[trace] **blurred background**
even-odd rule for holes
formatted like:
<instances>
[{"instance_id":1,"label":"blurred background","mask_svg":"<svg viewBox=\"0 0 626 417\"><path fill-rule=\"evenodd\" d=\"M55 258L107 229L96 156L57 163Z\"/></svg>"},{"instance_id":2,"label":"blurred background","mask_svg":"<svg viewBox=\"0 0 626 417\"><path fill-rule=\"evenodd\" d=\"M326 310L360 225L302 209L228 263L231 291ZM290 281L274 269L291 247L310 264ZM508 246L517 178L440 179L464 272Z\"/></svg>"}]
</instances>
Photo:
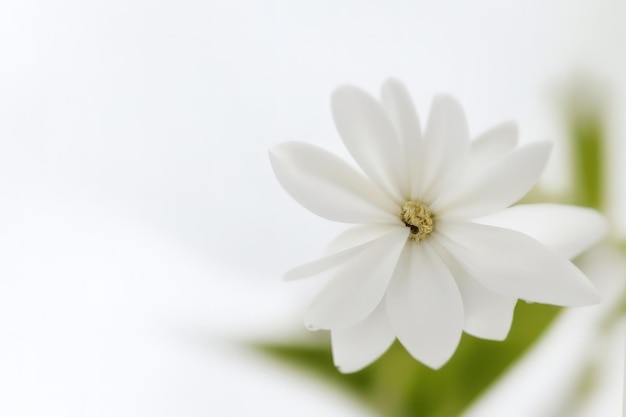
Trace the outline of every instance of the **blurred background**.
<instances>
[{"instance_id":1,"label":"blurred background","mask_svg":"<svg viewBox=\"0 0 626 417\"><path fill-rule=\"evenodd\" d=\"M335 87L348 81L376 94L384 80L393 75L407 83L423 120L433 95L448 91L464 104L473 136L506 119L520 122L522 141L550 138L557 144L542 186L555 202L577 195L581 183L571 157L578 150L571 140L579 132L576 121L589 115L604 145L592 170L603 173L603 201L576 200L607 210L616 238L626 232L626 167L622 163L626 133L626 3L620 0L492 1L251 1L19 1L0 2L0 416L242 416L375 416L369 405L281 359L254 345L277 346L288 340L310 346L319 340L302 330L301 317L316 283L286 284L279 279L285 270L315 257L341 226L315 217L291 200L272 177L266 149L286 140L307 141L346 156L330 117L329 96ZM527 346L547 324L546 320L528 339Z\"/></svg>"}]
</instances>

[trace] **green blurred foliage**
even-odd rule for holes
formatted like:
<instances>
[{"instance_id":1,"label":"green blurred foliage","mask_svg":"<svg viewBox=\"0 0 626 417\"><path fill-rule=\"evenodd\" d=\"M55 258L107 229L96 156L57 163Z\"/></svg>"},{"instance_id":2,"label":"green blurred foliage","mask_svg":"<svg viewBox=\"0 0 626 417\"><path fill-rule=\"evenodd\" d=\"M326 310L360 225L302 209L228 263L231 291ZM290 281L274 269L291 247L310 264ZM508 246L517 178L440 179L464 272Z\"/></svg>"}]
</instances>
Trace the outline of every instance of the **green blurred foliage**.
<instances>
[{"instance_id":1,"label":"green blurred foliage","mask_svg":"<svg viewBox=\"0 0 626 417\"><path fill-rule=\"evenodd\" d=\"M340 374L333 365L327 332L320 332L319 336L325 340L305 345L291 343L258 345L261 350L283 361L299 367L354 395L363 403L368 404L383 417L448 417L458 415L536 339L559 311L558 307L518 302L514 323L508 338L502 342L483 340L464 334L458 350L450 361L438 371L432 370L412 358L398 342L376 362L362 371L352 374Z\"/></svg>"},{"instance_id":2,"label":"green blurred foliage","mask_svg":"<svg viewBox=\"0 0 626 417\"><path fill-rule=\"evenodd\" d=\"M605 123L603 114L598 107L591 107L578 104L578 100L585 99L577 94L573 94L565 107L567 123L569 129L570 141L572 145L573 166L572 175L574 183L573 197L576 204L595 208L603 211L605 200L604 178L605 144Z\"/></svg>"},{"instance_id":3,"label":"green blurred foliage","mask_svg":"<svg viewBox=\"0 0 626 417\"><path fill-rule=\"evenodd\" d=\"M602 164L603 158L603 143L600 139L602 135L603 126L592 119L586 118L575 121L572 133L574 138L573 147L575 165L574 167L575 195L577 204L600 209L604 207L604 196L603 183L604 173Z\"/></svg>"}]
</instances>

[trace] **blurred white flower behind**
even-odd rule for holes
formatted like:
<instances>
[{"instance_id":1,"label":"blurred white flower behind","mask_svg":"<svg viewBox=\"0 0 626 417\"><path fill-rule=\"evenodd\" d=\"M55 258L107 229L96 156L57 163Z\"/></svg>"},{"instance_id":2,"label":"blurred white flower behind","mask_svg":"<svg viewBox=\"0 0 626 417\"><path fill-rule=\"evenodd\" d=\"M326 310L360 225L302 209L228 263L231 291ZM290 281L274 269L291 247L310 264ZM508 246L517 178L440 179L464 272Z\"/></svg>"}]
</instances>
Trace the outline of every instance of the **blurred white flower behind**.
<instances>
[{"instance_id":1,"label":"blurred white flower behind","mask_svg":"<svg viewBox=\"0 0 626 417\"><path fill-rule=\"evenodd\" d=\"M623 311L624 295L626 287L626 259L615 247L601 246L582 256L577 263L601 292L605 300L597 306L584 307L563 311L537 343L516 363L465 413L464 417L562 417L621 417L624 398L624 377L626 345L626 316Z\"/></svg>"}]
</instances>

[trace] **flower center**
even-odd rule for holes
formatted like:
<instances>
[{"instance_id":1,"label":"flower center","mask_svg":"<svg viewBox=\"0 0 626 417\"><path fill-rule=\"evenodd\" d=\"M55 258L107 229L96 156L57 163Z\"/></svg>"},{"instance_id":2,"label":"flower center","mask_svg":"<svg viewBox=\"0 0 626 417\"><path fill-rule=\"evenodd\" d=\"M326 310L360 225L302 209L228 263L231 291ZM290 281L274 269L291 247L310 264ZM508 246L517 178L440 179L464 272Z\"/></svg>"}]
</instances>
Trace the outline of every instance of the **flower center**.
<instances>
[{"instance_id":1,"label":"flower center","mask_svg":"<svg viewBox=\"0 0 626 417\"><path fill-rule=\"evenodd\" d=\"M400 217L405 225L410 228L410 233L409 238L417 242L421 242L432 233L434 226L434 215L425 204L413 201L407 201L402 207Z\"/></svg>"}]
</instances>

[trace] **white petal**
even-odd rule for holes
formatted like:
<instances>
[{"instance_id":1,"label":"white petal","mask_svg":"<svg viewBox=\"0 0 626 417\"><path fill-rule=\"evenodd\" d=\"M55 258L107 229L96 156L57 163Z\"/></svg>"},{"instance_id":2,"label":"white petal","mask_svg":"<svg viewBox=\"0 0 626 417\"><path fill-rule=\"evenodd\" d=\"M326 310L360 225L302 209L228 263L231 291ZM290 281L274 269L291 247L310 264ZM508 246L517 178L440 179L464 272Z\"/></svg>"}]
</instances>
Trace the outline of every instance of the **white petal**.
<instances>
[{"instance_id":1,"label":"white petal","mask_svg":"<svg viewBox=\"0 0 626 417\"><path fill-rule=\"evenodd\" d=\"M531 205L518 205L488 216L474 220L474 222L518 231L528 235L567 258L573 258L597 243L607 234L608 226L606 219L598 212L588 208L573 206L553 204L533 204Z\"/></svg>"},{"instance_id":2,"label":"white petal","mask_svg":"<svg viewBox=\"0 0 626 417\"><path fill-rule=\"evenodd\" d=\"M509 332L512 322L517 298L494 293L486 288L468 274L462 266L436 241L432 241L432 245L451 271L458 286L463 301L464 319L464 332L480 338L500 341L505 339Z\"/></svg>"},{"instance_id":3,"label":"white petal","mask_svg":"<svg viewBox=\"0 0 626 417\"><path fill-rule=\"evenodd\" d=\"M417 112L413 102L405 86L399 81L395 79L389 79L384 84L381 91L381 102L395 128L405 153L406 161L409 173L410 182L420 177L420 173L419 168L422 164L422 137L420 124Z\"/></svg>"},{"instance_id":4,"label":"white petal","mask_svg":"<svg viewBox=\"0 0 626 417\"><path fill-rule=\"evenodd\" d=\"M353 226L337 235L328 245L325 250L325 254L332 254L337 253L376 239L383 236L399 227L407 227L400 221L396 224L369 224Z\"/></svg>"},{"instance_id":5,"label":"white petal","mask_svg":"<svg viewBox=\"0 0 626 417\"><path fill-rule=\"evenodd\" d=\"M369 365L381 356L391 345L395 339L395 335L389 323L384 302L381 302L374 312L363 321L353 326L342 329L337 329L331 330L331 339L333 358L335 366L343 373L350 373L359 371Z\"/></svg>"},{"instance_id":6,"label":"white petal","mask_svg":"<svg viewBox=\"0 0 626 417\"><path fill-rule=\"evenodd\" d=\"M390 222L394 223L398 221L396 211L399 212L397 205L379 191L374 185L335 155L312 145L296 142L287 142L270 149L270 158L276 177L285 190L298 202L313 213L331 220L350 223Z\"/></svg>"},{"instance_id":7,"label":"white petal","mask_svg":"<svg viewBox=\"0 0 626 417\"><path fill-rule=\"evenodd\" d=\"M447 222L440 221L437 228L439 241L480 284L497 293L531 301L564 306L580 306L593 304L599 301L598 292L581 271L565 258L560 256L530 237L516 231L466 222Z\"/></svg>"},{"instance_id":8,"label":"white petal","mask_svg":"<svg viewBox=\"0 0 626 417\"><path fill-rule=\"evenodd\" d=\"M470 175L474 176L482 172L517 146L519 133L517 124L513 122L506 122L495 127L485 132L472 141L470 145L469 164L468 170Z\"/></svg>"},{"instance_id":9,"label":"white petal","mask_svg":"<svg viewBox=\"0 0 626 417\"><path fill-rule=\"evenodd\" d=\"M333 250L330 255L321 258L296 267L286 272L284 276L284 280L289 281L310 277L322 273L348 261L372 245L377 245L378 239L384 239L387 234L396 231L400 228L405 229L404 225L400 226L392 225L364 225L349 230L341 234L330 244L338 249ZM350 241L350 246L344 246Z\"/></svg>"},{"instance_id":10,"label":"white petal","mask_svg":"<svg viewBox=\"0 0 626 417\"><path fill-rule=\"evenodd\" d=\"M397 337L411 355L431 368L438 369L449 360L459 343L463 327L463 309L461 297L456 284L449 270L426 241L418 245L412 242L405 248L391 282L385 299L390 322Z\"/></svg>"},{"instance_id":11,"label":"white petal","mask_svg":"<svg viewBox=\"0 0 626 417\"><path fill-rule=\"evenodd\" d=\"M403 247L406 243L409 232L409 228L400 228L369 244L335 273L332 279L315 299L305 315L304 321L310 329L335 329L351 326L361 321L372 312L383 298Z\"/></svg>"},{"instance_id":12,"label":"white petal","mask_svg":"<svg viewBox=\"0 0 626 417\"><path fill-rule=\"evenodd\" d=\"M419 184L416 180L417 188L412 189L412 197L419 198L428 203L433 201L447 187L449 182L455 180L457 176L465 167L469 150L469 132L464 111L459 103L451 96L439 95L433 101L424 135L424 157Z\"/></svg>"},{"instance_id":13,"label":"white petal","mask_svg":"<svg viewBox=\"0 0 626 417\"><path fill-rule=\"evenodd\" d=\"M508 122L497 126L484 133L471 142L465 171L462 176L456 178L455 184L450 184L450 188L440 195L438 201L433 202L433 207L441 206L445 206L448 201L454 198L465 190L472 187L480 176L488 169L516 147L518 139L518 129L516 124L512 122Z\"/></svg>"},{"instance_id":14,"label":"white petal","mask_svg":"<svg viewBox=\"0 0 626 417\"><path fill-rule=\"evenodd\" d=\"M526 194L538 180L547 163L552 145L548 142L534 142L511 152L487 169L468 186L464 184L442 200L434 204L431 208L447 218L468 218L490 214L508 207Z\"/></svg>"},{"instance_id":15,"label":"white petal","mask_svg":"<svg viewBox=\"0 0 626 417\"><path fill-rule=\"evenodd\" d=\"M337 89L332 96L332 107L335 124L347 148L355 160L367 175L377 184L400 202L408 197L408 173L402 148L393 126L377 100L358 88L350 86L344 86Z\"/></svg>"}]
</instances>

